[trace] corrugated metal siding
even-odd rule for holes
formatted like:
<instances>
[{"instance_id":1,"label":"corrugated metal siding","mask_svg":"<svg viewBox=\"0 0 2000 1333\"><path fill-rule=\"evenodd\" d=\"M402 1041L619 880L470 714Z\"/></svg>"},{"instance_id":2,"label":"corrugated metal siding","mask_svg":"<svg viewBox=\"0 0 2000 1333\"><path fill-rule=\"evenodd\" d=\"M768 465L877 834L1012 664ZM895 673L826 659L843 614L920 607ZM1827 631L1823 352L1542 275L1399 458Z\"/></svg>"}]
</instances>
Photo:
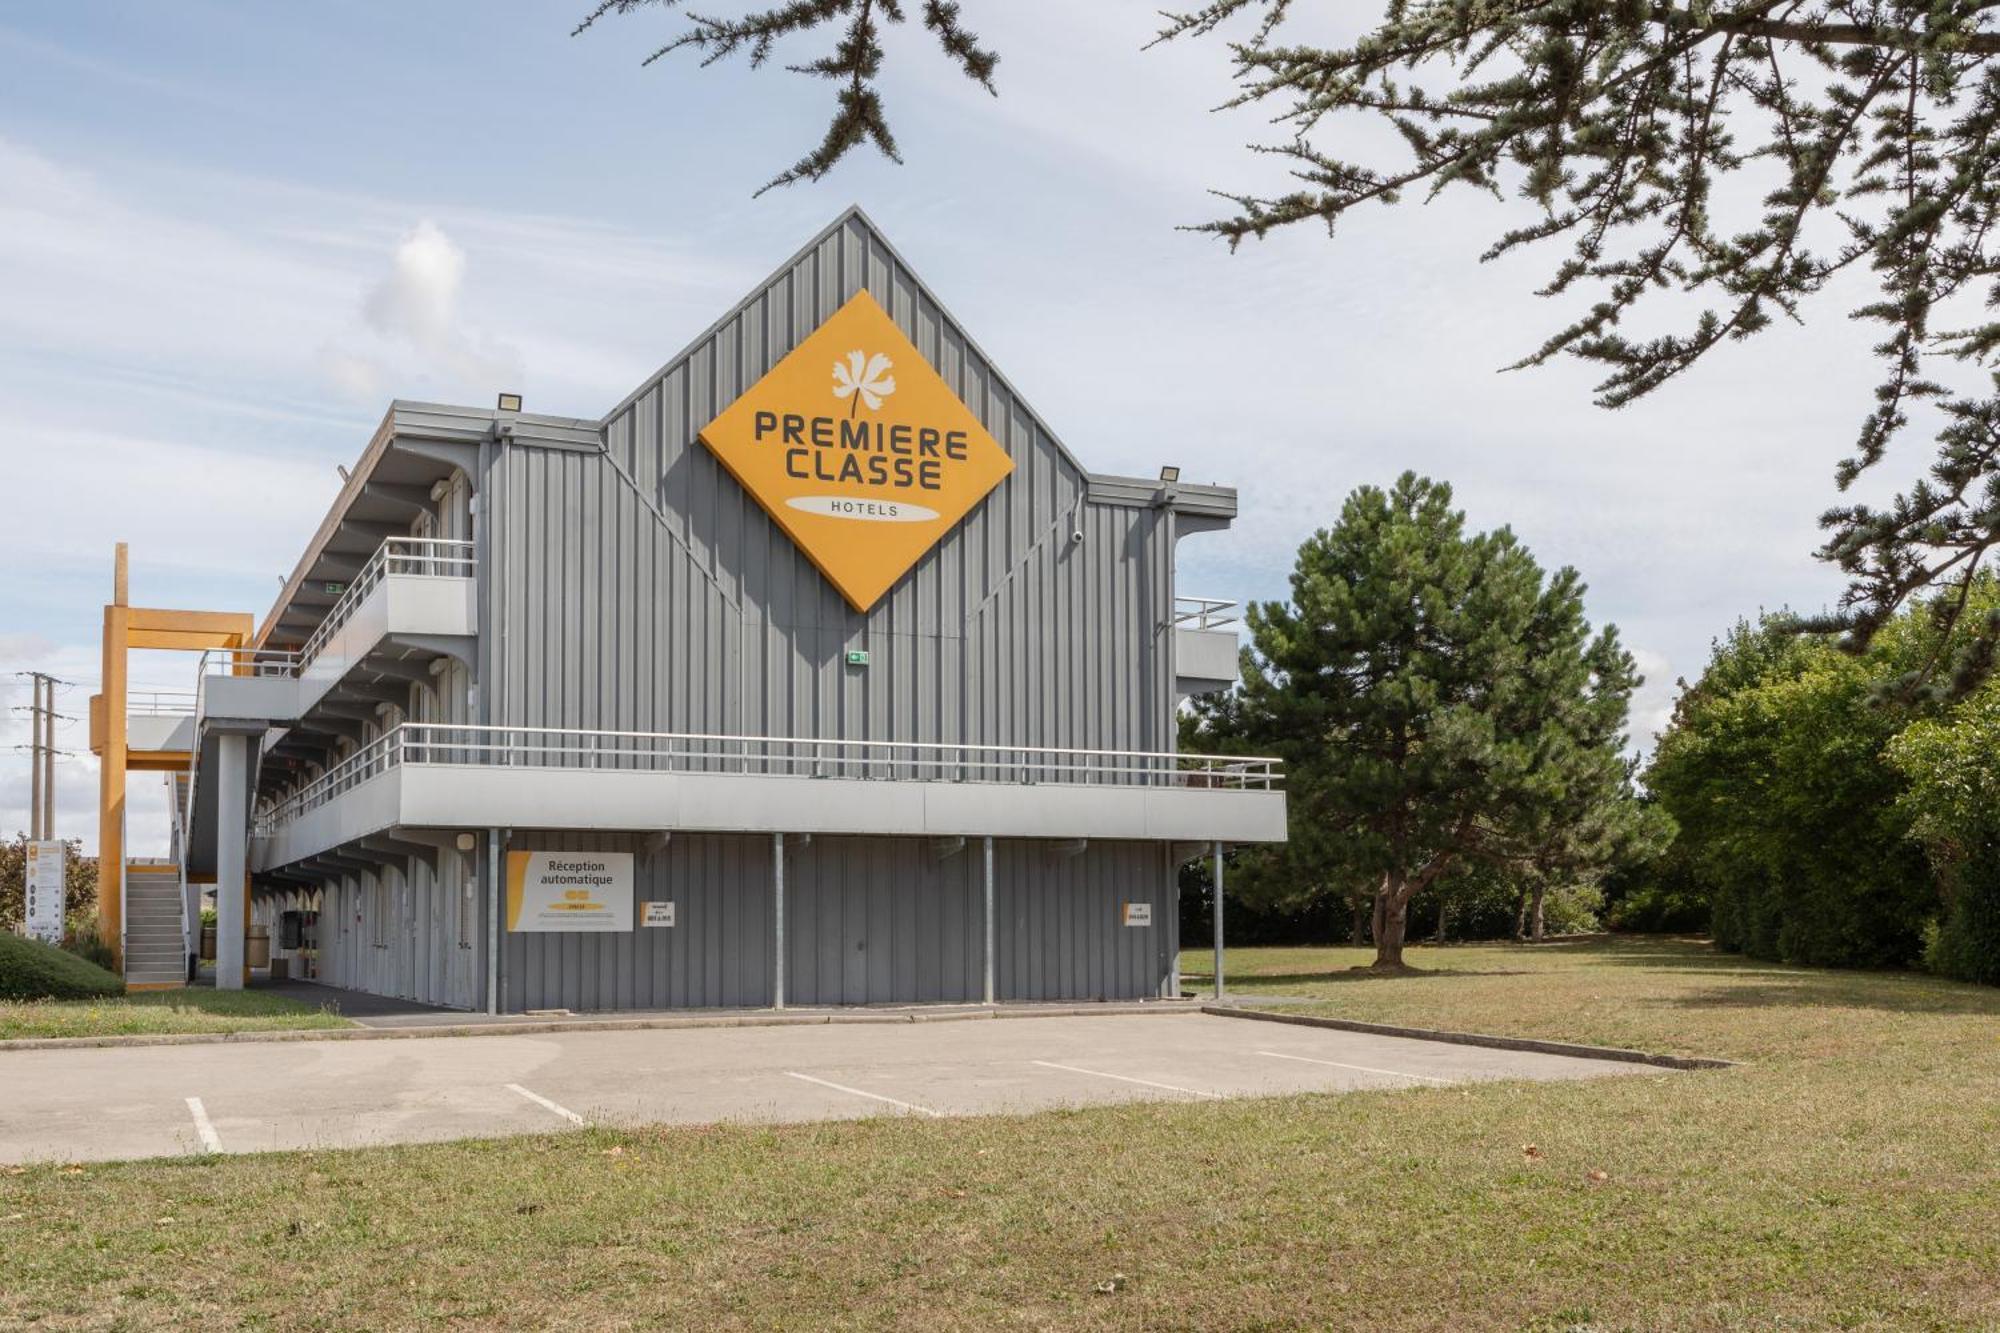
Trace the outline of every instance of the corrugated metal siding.
<instances>
[{"instance_id":1,"label":"corrugated metal siding","mask_svg":"<svg viewBox=\"0 0 2000 1333\"><path fill-rule=\"evenodd\" d=\"M979 844L969 839L957 853L941 857L929 840L837 836L787 848L787 1000L800 1005L905 1002L978 1001L983 998L983 875Z\"/></svg>"},{"instance_id":2,"label":"corrugated metal siding","mask_svg":"<svg viewBox=\"0 0 2000 1333\"><path fill-rule=\"evenodd\" d=\"M1170 656L1172 524L1168 510L1084 503L1087 477L883 243L856 217L781 273L607 422L603 454L515 445L497 452L499 641L493 644L494 720L533 725L1138 749L1170 749L1174 698ZM865 284L1013 457L1017 470L867 614L856 614L696 439L696 432ZM848 649L870 653L868 669L846 667Z\"/></svg>"},{"instance_id":3,"label":"corrugated metal siding","mask_svg":"<svg viewBox=\"0 0 2000 1333\"><path fill-rule=\"evenodd\" d=\"M321 884L318 980L327 984L444 1007L469 1009L481 1007L485 934L485 897L471 856L444 848L436 874L419 861L407 875L396 866L349 873ZM283 898L266 901L273 931Z\"/></svg>"},{"instance_id":4,"label":"corrugated metal siding","mask_svg":"<svg viewBox=\"0 0 2000 1333\"><path fill-rule=\"evenodd\" d=\"M752 836L676 836L663 848L646 849L641 838L516 831L509 850L599 850L635 852L635 929L629 933L507 933L502 947L502 992L506 1008L645 1009L692 1007L758 1007L771 1000L772 949L769 840ZM638 926L637 902L675 901L676 925L667 929Z\"/></svg>"},{"instance_id":5,"label":"corrugated metal siding","mask_svg":"<svg viewBox=\"0 0 2000 1333\"><path fill-rule=\"evenodd\" d=\"M763 1006L772 1002L772 845L768 837L676 834L663 850L634 837L524 831L513 838L512 849L634 851L636 904L659 899L676 903L676 926L619 933L509 933L502 948L505 1007L592 1009ZM978 840L944 857L929 840L837 836L786 847L787 1001L795 1005L976 1001L983 997L983 864ZM996 993L1002 1001L1138 999L1168 995L1178 943L1174 869L1165 843L1095 843L1071 856L1042 841L995 841ZM1140 929L1121 924L1127 902L1151 903L1153 925Z\"/></svg>"},{"instance_id":6,"label":"corrugated metal siding","mask_svg":"<svg viewBox=\"0 0 2000 1333\"><path fill-rule=\"evenodd\" d=\"M996 999L1009 1001L1137 999L1168 996L1178 948L1175 871L1168 844L1092 842L1082 852L1067 855L1056 845L1028 841L996 842ZM1123 925L1122 908L1126 903L1150 903L1152 924L1143 928Z\"/></svg>"}]
</instances>

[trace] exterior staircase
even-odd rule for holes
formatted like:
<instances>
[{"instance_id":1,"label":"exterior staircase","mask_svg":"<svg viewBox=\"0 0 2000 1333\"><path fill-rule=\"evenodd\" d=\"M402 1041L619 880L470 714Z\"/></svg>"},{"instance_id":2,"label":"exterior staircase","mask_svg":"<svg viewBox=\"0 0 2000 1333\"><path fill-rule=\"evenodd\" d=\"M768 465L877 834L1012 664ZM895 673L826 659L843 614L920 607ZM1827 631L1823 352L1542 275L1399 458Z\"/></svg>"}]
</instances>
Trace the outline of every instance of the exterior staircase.
<instances>
[{"instance_id":1,"label":"exterior staircase","mask_svg":"<svg viewBox=\"0 0 2000 1333\"><path fill-rule=\"evenodd\" d=\"M126 872L124 970L128 987L185 985L187 976L187 952L184 928L185 901L178 867L170 862L128 862Z\"/></svg>"}]
</instances>

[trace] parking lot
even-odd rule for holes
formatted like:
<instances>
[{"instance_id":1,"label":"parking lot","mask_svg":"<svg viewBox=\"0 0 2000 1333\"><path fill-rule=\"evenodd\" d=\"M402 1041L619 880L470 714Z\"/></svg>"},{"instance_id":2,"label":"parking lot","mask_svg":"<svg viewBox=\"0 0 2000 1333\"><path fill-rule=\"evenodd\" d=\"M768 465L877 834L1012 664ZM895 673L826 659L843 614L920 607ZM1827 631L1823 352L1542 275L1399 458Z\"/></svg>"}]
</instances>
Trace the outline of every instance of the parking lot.
<instances>
[{"instance_id":1,"label":"parking lot","mask_svg":"<svg viewBox=\"0 0 2000 1333\"><path fill-rule=\"evenodd\" d=\"M1184 1012L975 1021L599 1031L358 1041L303 1041L0 1052L0 1162L77 1161L415 1142L542 1132L576 1125L798 1121L882 1115L929 1117L997 1114L1155 1099L1193 1101L1380 1088L1425 1088L1496 1079L1567 1079L1656 1071L1640 1065L1353 1033Z\"/></svg>"}]
</instances>

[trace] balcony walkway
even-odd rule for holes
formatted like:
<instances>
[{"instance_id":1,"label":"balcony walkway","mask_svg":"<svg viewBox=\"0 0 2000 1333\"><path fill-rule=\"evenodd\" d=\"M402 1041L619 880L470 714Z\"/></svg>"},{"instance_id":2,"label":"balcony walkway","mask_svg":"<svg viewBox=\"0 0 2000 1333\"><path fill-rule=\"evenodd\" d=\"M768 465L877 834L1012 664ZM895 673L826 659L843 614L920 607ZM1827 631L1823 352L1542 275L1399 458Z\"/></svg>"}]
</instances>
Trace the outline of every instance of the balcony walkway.
<instances>
[{"instance_id":1,"label":"balcony walkway","mask_svg":"<svg viewBox=\"0 0 2000 1333\"><path fill-rule=\"evenodd\" d=\"M1262 757L961 744L403 724L258 819L253 840L252 869L274 871L397 828L525 827L598 831L673 831L1241 842L1281 840L1286 832L1282 764Z\"/></svg>"}]
</instances>

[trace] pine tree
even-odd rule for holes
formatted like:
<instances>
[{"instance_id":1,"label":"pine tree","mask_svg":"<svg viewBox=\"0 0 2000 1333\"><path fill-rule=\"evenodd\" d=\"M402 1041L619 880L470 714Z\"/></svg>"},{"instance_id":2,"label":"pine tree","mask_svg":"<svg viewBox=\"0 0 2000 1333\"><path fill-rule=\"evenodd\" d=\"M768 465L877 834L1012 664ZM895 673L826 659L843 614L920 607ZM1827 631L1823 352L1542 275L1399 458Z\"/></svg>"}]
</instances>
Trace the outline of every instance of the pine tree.
<instances>
[{"instance_id":1,"label":"pine tree","mask_svg":"<svg viewBox=\"0 0 2000 1333\"><path fill-rule=\"evenodd\" d=\"M687 14L682 31L643 59L647 66L682 49L700 53L703 66L741 54L755 67L763 66L783 39L832 27L840 34L832 50L806 64L785 66L791 72L831 81L838 86L835 109L822 143L757 191L821 178L851 151L868 143L894 162L902 161L876 84L886 55L881 44L883 27L906 22L903 0L787 0L734 19ZM923 0L920 21L963 74L994 94L993 77L999 58L961 23L959 5L951 0ZM676 9L681 0L600 0L571 33L578 36L608 15L625 15L644 9Z\"/></svg>"},{"instance_id":2,"label":"pine tree","mask_svg":"<svg viewBox=\"0 0 2000 1333\"><path fill-rule=\"evenodd\" d=\"M1549 762L1556 779L1548 796L1519 831L1508 859L1528 890L1525 936L1539 942L1544 936L1544 898L1551 888L1596 884L1612 867L1659 853L1672 838L1672 820L1638 799L1632 784L1637 760L1624 753L1630 696L1640 682L1632 657L1619 645L1615 627L1609 627L1585 650L1588 685L1566 711Z\"/></svg>"},{"instance_id":3,"label":"pine tree","mask_svg":"<svg viewBox=\"0 0 2000 1333\"><path fill-rule=\"evenodd\" d=\"M1605 369L1597 400L1615 409L1658 389L1722 345L1806 316L1811 300L1849 270L1871 274L1876 292L1851 315L1880 329L1881 379L1836 479L1844 491L1878 462L1915 416L1937 431L1931 471L1887 504L1848 503L1824 513L1821 554L1849 579L1837 611L1805 623L1859 652L1913 595L1944 587L1942 614L1953 618L2000 533L2000 256L2000 41L1994 0L1740 0L1732 4L1607 0L1469 4L1456 0L1390 0L1379 23L1349 46L1281 43L1288 17L1333 8L1294 0L1215 0L1169 19L1158 40L1227 40L1239 91L1226 105L1266 109L1286 136L1256 149L1289 167L1296 183L1278 195L1226 192L1236 211L1201 228L1235 244L1304 221L1332 227L1356 207L1432 199L1454 186L1527 201L1534 219L1495 238L1483 258L1550 244L1567 248L1539 295L1577 301L1582 311L1518 362L1521 367L1573 355ZM836 51L797 70L845 83L825 141L773 183L818 178L864 141L896 154L874 87L883 62L880 26L904 20L897 0L789 0L737 20L697 19L652 58L690 47L712 61L738 52L761 64L779 39L839 26ZM1978 612L1953 657L1904 682L1905 693L1962 696L1991 671L2000 652L2000 612ZM959 68L991 91L997 57L964 28L957 4L925 3L923 21ZM1394 148L1354 160L1329 144L1357 121L1386 125ZM673 0L603 0L590 20ZM1702 300L1686 319L1662 309L1684 293ZM1669 320L1644 334L1627 331L1643 312Z\"/></svg>"},{"instance_id":4,"label":"pine tree","mask_svg":"<svg viewBox=\"0 0 2000 1333\"><path fill-rule=\"evenodd\" d=\"M1378 969L1400 969L1410 900L1467 857L1524 864L1538 855L1585 858L1585 848L1608 841L1587 833L1612 819L1605 807L1623 797L1623 723L1637 676L1612 627L1593 637L1583 613L1581 580L1567 567L1549 578L1509 530L1469 535L1447 487L1411 473L1388 491L1363 486L1346 499L1338 522L1301 546L1291 581L1291 600L1251 606L1241 690L1197 702L1192 735L1203 744L1264 748L1286 759L1293 869L1340 892L1362 884L1373 890Z\"/></svg>"}]
</instances>

